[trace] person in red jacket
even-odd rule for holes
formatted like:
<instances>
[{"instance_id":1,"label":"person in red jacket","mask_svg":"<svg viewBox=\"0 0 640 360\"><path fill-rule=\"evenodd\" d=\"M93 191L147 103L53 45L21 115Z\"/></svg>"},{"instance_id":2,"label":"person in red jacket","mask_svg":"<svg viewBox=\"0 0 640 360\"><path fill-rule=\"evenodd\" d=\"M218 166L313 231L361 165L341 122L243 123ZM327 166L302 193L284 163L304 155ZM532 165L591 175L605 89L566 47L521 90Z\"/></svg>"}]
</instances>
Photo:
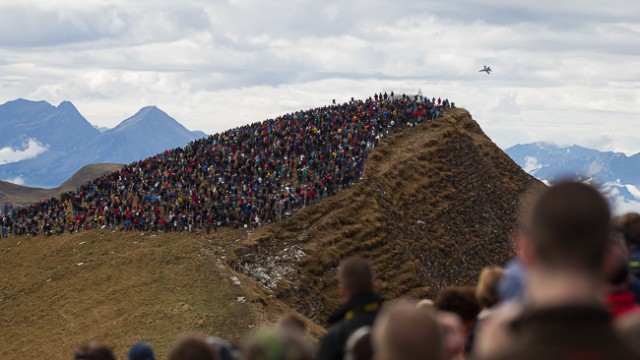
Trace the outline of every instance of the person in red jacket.
<instances>
[{"instance_id":1,"label":"person in red jacket","mask_svg":"<svg viewBox=\"0 0 640 360\"><path fill-rule=\"evenodd\" d=\"M617 232L613 232L612 236L611 253L605 265L605 269L608 279L606 301L608 307L614 320L618 320L627 315L640 312L640 306L636 305L636 300L633 293L629 290L630 276L630 272L628 264L628 252L621 234Z\"/></svg>"}]
</instances>

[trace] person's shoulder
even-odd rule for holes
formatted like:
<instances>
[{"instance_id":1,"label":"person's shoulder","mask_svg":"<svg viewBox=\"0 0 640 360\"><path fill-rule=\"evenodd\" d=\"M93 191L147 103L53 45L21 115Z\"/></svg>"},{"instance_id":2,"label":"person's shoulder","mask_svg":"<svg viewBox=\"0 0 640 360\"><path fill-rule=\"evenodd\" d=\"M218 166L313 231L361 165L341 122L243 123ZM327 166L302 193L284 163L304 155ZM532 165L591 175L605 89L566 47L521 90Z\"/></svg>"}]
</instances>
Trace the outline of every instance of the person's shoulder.
<instances>
[{"instance_id":1,"label":"person's shoulder","mask_svg":"<svg viewBox=\"0 0 640 360\"><path fill-rule=\"evenodd\" d=\"M318 346L317 360L340 359L342 354L342 345L340 339L340 334L342 330L343 323L337 323L330 328L325 335L321 340Z\"/></svg>"}]
</instances>

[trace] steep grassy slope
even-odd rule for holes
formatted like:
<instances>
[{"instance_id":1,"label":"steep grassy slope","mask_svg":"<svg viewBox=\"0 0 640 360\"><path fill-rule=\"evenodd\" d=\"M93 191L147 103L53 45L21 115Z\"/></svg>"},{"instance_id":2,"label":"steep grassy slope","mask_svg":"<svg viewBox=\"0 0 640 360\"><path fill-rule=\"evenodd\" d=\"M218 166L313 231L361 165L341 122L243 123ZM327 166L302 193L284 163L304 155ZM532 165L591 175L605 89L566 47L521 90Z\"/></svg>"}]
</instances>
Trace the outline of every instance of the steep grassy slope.
<instances>
[{"instance_id":1,"label":"steep grassy slope","mask_svg":"<svg viewBox=\"0 0 640 360\"><path fill-rule=\"evenodd\" d=\"M0 358L5 360L31 358L54 359L71 359L74 350L82 343L94 339L112 345L119 359L125 359L127 347L139 340L149 341L154 347L159 359L164 359L169 348L180 334L193 332L222 336L235 341L263 322L273 320L288 308L266 296L253 281L231 271L224 265L224 245L235 241L244 232L225 230L208 239L202 236L183 233L161 234L122 233L103 230L93 230L71 235L44 237L14 237L0 240ZM316 336L322 331L317 326L312 330Z\"/></svg>"},{"instance_id":2,"label":"steep grassy slope","mask_svg":"<svg viewBox=\"0 0 640 360\"><path fill-rule=\"evenodd\" d=\"M432 297L441 289L449 285L474 283L482 266L490 264L503 264L510 255L509 238L515 222L520 196L530 188L541 184L524 172L486 137L467 111L455 108L431 125L421 125L385 140L368 157L364 178L351 188L306 209L279 223L261 230L238 246L232 263L273 291L277 297L311 318L323 322L337 306L335 267L341 258L357 254L370 258L376 270L380 290L387 299L401 296Z\"/></svg>"},{"instance_id":3,"label":"steep grassy slope","mask_svg":"<svg viewBox=\"0 0 640 360\"><path fill-rule=\"evenodd\" d=\"M352 187L303 210L276 224L269 225L248 236L245 230L224 229L208 237L203 234L122 233L103 230L93 230L71 235L44 237L12 237L0 241L0 359L24 359L38 353L38 358L68 359L79 344L90 339L102 340L115 348L118 358L125 358L126 349L133 341L144 340L152 343L162 359L176 336L185 332L198 332L236 339L258 324L274 319L290 306L323 324L328 314L337 307L335 268L341 258L358 253L372 260L381 292L389 299L401 296L432 297L446 285L474 283L481 266L502 263L509 257L508 240L514 225L520 197L529 187L542 185L524 172L487 138L465 109L453 109L430 125L421 125L386 139L371 152L366 163L364 178ZM310 324L315 335L323 330ZM251 277L241 276L233 270L241 271Z\"/></svg>"},{"instance_id":4,"label":"steep grassy slope","mask_svg":"<svg viewBox=\"0 0 640 360\"><path fill-rule=\"evenodd\" d=\"M86 182L99 177L105 174L110 173L122 166L118 164L110 164L95 164L87 165L82 168L60 186L56 188L48 189L36 188L18 185L2 181L0 181L0 207L6 202L10 203L15 207L24 207L36 202L53 197L57 197L62 193L75 190L79 186Z\"/></svg>"}]
</instances>

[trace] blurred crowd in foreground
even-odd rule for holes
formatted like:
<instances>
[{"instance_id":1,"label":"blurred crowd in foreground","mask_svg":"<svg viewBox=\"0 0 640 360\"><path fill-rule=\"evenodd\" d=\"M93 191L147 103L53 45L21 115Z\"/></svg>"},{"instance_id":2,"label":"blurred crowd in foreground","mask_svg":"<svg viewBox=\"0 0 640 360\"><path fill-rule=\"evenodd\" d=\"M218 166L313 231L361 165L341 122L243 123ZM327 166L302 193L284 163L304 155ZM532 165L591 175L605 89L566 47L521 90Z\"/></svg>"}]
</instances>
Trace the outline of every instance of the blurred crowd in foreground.
<instances>
[{"instance_id":1,"label":"blurred crowd in foreground","mask_svg":"<svg viewBox=\"0 0 640 360\"><path fill-rule=\"evenodd\" d=\"M442 290L435 299L416 302L400 299L385 302L376 292L375 277L368 260L356 257L345 259L338 266L339 293L343 306L331 319L332 325L316 347L307 339L305 321L293 314L286 315L272 327L260 330L237 348L220 339L190 336L177 341L169 355L170 360L200 360L229 359L264 360L347 359L351 360L486 359L564 359L569 360L640 359L640 296L637 263L630 261L630 249L640 244L640 214L633 213L612 219L607 201L591 186L576 182L564 182L542 190L522 213L518 235L514 241L515 258L505 268L489 267L482 270L475 287L453 287ZM75 359L115 359L110 349L98 343L89 343L76 352ZM131 360L155 359L150 344L139 343L132 346L127 357Z\"/></svg>"}]
</instances>

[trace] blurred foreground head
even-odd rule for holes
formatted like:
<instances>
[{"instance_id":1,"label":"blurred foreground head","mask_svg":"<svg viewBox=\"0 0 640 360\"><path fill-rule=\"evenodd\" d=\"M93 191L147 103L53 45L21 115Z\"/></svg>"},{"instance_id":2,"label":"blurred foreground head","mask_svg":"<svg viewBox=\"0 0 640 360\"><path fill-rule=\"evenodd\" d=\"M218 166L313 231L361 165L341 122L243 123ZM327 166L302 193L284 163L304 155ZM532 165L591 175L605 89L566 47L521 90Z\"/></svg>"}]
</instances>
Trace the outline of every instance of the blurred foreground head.
<instances>
[{"instance_id":1,"label":"blurred foreground head","mask_svg":"<svg viewBox=\"0 0 640 360\"><path fill-rule=\"evenodd\" d=\"M152 348L149 344L142 342L137 342L130 347L128 353L128 360L154 360L155 358Z\"/></svg>"},{"instance_id":2,"label":"blurred foreground head","mask_svg":"<svg viewBox=\"0 0 640 360\"><path fill-rule=\"evenodd\" d=\"M312 360L312 352L301 333L284 329L268 328L260 331L253 335L245 345L243 351L245 360Z\"/></svg>"},{"instance_id":3,"label":"blurred foreground head","mask_svg":"<svg viewBox=\"0 0 640 360\"><path fill-rule=\"evenodd\" d=\"M361 257L351 257L346 259L342 260L338 268L338 276L340 297L344 300L347 300L359 294L374 292L375 290L373 270L369 262Z\"/></svg>"},{"instance_id":4,"label":"blurred foreground head","mask_svg":"<svg viewBox=\"0 0 640 360\"><path fill-rule=\"evenodd\" d=\"M523 221L523 230L532 251L531 257L528 262L536 268L551 271L559 271L577 273L587 273L595 276L599 273L603 263L605 251L608 245L610 229L610 209L606 200L594 187L578 182L562 182L544 190L524 214Z\"/></svg>"},{"instance_id":5,"label":"blurred foreground head","mask_svg":"<svg viewBox=\"0 0 640 360\"><path fill-rule=\"evenodd\" d=\"M169 354L169 360L218 360L218 354L215 348L200 336L191 335L182 338L174 345Z\"/></svg>"},{"instance_id":6,"label":"blurred foreground head","mask_svg":"<svg viewBox=\"0 0 640 360\"><path fill-rule=\"evenodd\" d=\"M74 355L74 360L115 360L115 357L111 349L105 345L98 342L89 342L78 349Z\"/></svg>"},{"instance_id":7,"label":"blurred foreground head","mask_svg":"<svg viewBox=\"0 0 640 360\"><path fill-rule=\"evenodd\" d=\"M415 359L432 360L443 360L445 355L444 338L439 325L434 315L409 303L397 303L384 310L379 316L375 323L373 333L373 343L376 360L411 360Z\"/></svg>"}]
</instances>

